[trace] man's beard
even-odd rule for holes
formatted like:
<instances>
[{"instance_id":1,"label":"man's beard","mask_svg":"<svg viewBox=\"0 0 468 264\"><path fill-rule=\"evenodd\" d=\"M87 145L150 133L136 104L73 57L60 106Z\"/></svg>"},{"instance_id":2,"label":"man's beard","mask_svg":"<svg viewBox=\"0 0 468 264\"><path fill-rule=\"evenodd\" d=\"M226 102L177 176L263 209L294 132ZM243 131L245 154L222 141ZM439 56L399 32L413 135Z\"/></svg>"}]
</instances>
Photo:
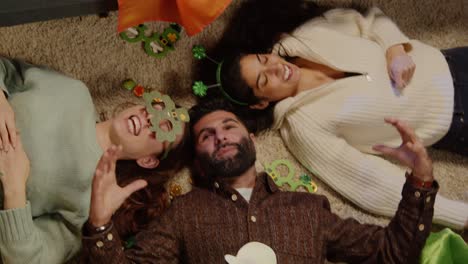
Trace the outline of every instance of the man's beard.
<instances>
[{"instance_id":1,"label":"man's beard","mask_svg":"<svg viewBox=\"0 0 468 264\"><path fill-rule=\"evenodd\" d=\"M211 178L215 177L228 178L238 177L254 165L256 158L256 153L253 141L247 137L241 139L240 143L221 144L210 156L208 153L202 153L198 154L198 158L199 164L205 176ZM238 152L232 157L217 159L216 157L221 148L227 146L235 146Z\"/></svg>"}]
</instances>

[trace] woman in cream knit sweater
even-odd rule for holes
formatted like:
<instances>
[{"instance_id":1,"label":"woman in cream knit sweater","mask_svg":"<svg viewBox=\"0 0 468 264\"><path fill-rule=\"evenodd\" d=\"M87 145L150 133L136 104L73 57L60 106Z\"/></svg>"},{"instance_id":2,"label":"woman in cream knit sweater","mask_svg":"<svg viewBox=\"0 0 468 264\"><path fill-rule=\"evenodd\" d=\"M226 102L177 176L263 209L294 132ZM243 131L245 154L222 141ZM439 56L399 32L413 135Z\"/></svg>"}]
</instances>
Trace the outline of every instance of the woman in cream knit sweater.
<instances>
[{"instance_id":1,"label":"woman in cream knit sweater","mask_svg":"<svg viewBox=\"0 0 468 264\"><path fill-rule=\"evenodd\" d=\"M463 107L468 107L468 91L455 90L452 75L464 68L458 63L468 61L468 49L462 48L444 51L449 63L441 51L404 35L392 21L376 8L372 8L364 15L353 9L332 9L298 26L288 34L283 34L269 52L258 50L241 50L233 56L224 58L218 82L222 85L220 90L227 99L249 107L254 111L273 114L272 128L279 130L285 144L302 165L313 172L335 190L354 203L364 209L379 215L392 216L397 209L401 188L405 180L405 170L382 158L379 154L392 155L392 148L375 145L383 142L387 146L403 148L399 134L384 122L384 117L394 117L405 121L411 125L427 147L432 145L468 156L468 128L463 119ZM439 196L435 204L434 222L459 229L463 228L468 218L468 204ZM461 99L463 91L466 98Z\"/></svg>"}]
</instances>

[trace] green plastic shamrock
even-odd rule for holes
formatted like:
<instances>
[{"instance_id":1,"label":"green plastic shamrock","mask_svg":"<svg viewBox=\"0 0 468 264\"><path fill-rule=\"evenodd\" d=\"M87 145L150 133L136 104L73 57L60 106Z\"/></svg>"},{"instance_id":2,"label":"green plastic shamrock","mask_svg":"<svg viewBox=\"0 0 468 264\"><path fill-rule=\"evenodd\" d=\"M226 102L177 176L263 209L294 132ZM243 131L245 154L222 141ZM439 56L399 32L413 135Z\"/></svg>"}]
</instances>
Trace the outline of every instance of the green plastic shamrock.
<instances>
[{"instance_id":1,"label":"green plastic shamrock","mask_svg":"<svg viewBox=\"0 0 468 264\"><path fill-rule=\"evenodd\" d=\"M133 236L129 237L125 242L124 240L124 247L127 249L133 248L133 247L136 243L136 241L135 236Z\"/></svg>"},{"instance_id":2,"label":"green plastic shamrock","mask_svg":"<svg viewBox=\"0 0 468 264\"><path fill-rule=\"evenodd\" d=\"M171 26L166 28L161 34L156 32L151 35L152 36L147 37L143 40L144 42L144 46L145 52L149 55L157 58L161 58L167 55L167 53L175 49L174 45L180 38L179 32L175 26L171 24Z\"/></svg>"},{"instance_id":3,"label":"green plastic shamrock","mask_svg":"<svg viewBox=\"0 0 468 264\"><path fill-rule=\"evenodd\" d=\"M136 82L134 80L130 79L123 81L123 87L128 90L130 91L137 86Z\"/></svg>"},{"instance_id":4,"label":"green plastic shamrock","mask_svg":"<svg viewBox=\"0 0 468 264\"><path fill-rule=\"evenodd\" d=\"M300 181L304 183L304 184L308 186L312 186L313 193L314 192L316 192L318 188L316 184L313 181L312 183L312 179L309 175L305 174L302 174L299 178Z\"/></svg>"},{"instance_id":5,"label":"green plastic shamrock","mask_svg":"<svg viewBox=\"0 0 468 264\"><path fill-rule=\"evenodd\" d=\"M206 51L204 47L200 45L194 45L192 49L192 53L194 57L195 58L200 60L206 57Z\"/></svg>"},{"instance_id":6,"label":"green plastic shamrock","mask_svg":"<svg viewBox=\"0 0 468 264\"><path fill-rule=\"evenodd\" d=\"M302 174L299 178L299 180L306 184L310 184L312 180L310 176L306 174Z\"/></svg>"},{"instance_id":7,"label":"green plastic shamrock","mask_svg":"<svg viewBox=\"0 0 468 264\"><path fill-rule=\"evenodd\" d=\"M128 42L133 43L138 42L145 39L146 38L145 33L145 31L149 28L143 24L138 25L140 26L129 28L128 31L135 32L136 32L137 35L133 37L130 37L127 33L129 32L125 31L124 31L119 34L121 38Z\"/></svg>"},{"instance_id":8,"label":"green plastic shamrock","mask_svg":"<svg viewBox=\"0 0 468 264\"><path fill-rule=\"evenodd\" d=\"M201 97L203 97L207 94L207 90L208 88L204 83L200 81L196 81L193 86L192 88L195 95Z\"/></svg>"}]
</instances>

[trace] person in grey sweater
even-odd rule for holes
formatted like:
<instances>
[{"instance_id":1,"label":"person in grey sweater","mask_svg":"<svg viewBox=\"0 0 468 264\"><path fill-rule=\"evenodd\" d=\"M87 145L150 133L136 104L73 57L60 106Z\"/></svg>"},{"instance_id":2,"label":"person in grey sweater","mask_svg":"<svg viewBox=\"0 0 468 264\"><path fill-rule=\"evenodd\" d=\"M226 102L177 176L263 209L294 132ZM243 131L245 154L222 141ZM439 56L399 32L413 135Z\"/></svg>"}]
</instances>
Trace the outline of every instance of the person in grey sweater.
<instances>
[{"instance_id":1,"label":"person in grey sweater","mask_svg":"<svg viewBox=\"0 0 468 264\"><path fill-rule=\"evenodd\" d=\"M122 146L122 166L130 166L138 170L133 173L143 178L126 188L132 191L146 187L144 191L134 195L133 199L126 201L126 211L120 214L127 219L117 221L129 226L145 220L134 218L134 214L150 216L149 211L156 212L163 207L159 199L161 195L151 191L160 188L169 174L181 164L185 140L185 122L175 122L165 117L156 121L159 126L154 126L154 111L183 114L182 108L171 108L168 100L163 110L158 104L135 105L124 110L111 119L96 124L96 113L88 88L82 82L46 68L0 57L0 149L0 263L63 263L75 255L80 249L80 229L88 217L92 177L99 159L105 150L115 144ZM125 184L136 177L122 174L115 183ZM118 198L123 202L131 192L129 191ZM138 212L131 210L138 206ZM163 100L167 97L159 95ZM119 212L114 217L119 218Z\"/></svg>"}]
</instances>

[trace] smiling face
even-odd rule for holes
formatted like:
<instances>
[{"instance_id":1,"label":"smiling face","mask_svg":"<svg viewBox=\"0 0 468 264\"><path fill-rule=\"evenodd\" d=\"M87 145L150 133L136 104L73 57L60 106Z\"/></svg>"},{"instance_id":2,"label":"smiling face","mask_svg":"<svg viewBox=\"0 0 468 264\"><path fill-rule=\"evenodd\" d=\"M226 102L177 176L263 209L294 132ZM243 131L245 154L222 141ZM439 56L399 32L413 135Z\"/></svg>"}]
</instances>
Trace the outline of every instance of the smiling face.
<instances>
[{"instance_id":1,"label":"smiling face","mask_svg":"<svg viewBox=\"0 0 468 264\"><path fill-rule=\"evenodd\" d=\"M177 135L176 139L172 144L167 141L161 142L156 139L155 133L150 130L151 125L148 113L144 105L137 105L126 109L119 113L116 117L111 120L110 137L113 144L118 145L122 145L125 159L137 159L153 155L157 157L161 157L165 150L176 147L181 141L183 137L183 134ZM167 120L163 120L158 126L164 131L170 131L172 128L172 124Z\"/></svg>"},{"instance_id":2,"label":"smiling face","mask_svg":"<svg viewBox=\"0 0 468 264\"><path fill-rule=\"evenodd\" d=\"M275 102L296 94L301 76L300 68L293 64L274 54L250 54L240 58L240 68L241 74L248 86L252 88L256 97L261 98L269 102Z\"/></svg>"},{"instance_id":3,"label":"smiling face","mask_svg":"<svg viewBox=\"0 0 468 264\"><path fill-rule=\"evenodd\" d=\"M216 111L202 117L193 127L196 155L200 166L204 173L228 178L239 176L254 165L256 158L255 146L253 140L254 136L248 132L246 128L233 113L222 111Z\"/></svg>"}]
</instances>

